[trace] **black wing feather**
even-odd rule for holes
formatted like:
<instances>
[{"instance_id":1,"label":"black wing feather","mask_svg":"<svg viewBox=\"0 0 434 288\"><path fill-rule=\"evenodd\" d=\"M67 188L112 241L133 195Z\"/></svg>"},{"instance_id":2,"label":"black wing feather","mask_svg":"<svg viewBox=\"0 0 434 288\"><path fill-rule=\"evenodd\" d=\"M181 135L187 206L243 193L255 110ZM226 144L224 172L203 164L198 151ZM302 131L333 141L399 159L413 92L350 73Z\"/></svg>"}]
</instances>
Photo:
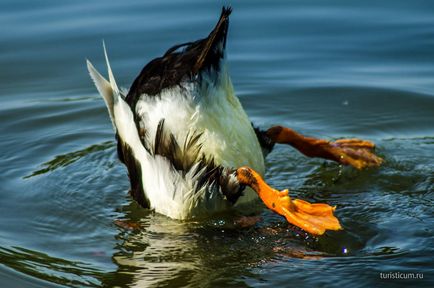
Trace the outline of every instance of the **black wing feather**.
<instances>
[{"instance_id":1,"label":"black wing feather","mask_svg":"<svg viewBox=\"0 0 434 288\"><path fill-rule=\"evenodd\" d=\"M142 94L146 94L150 96L154 96L160 93L163 89L178 85L185 79L192 78L204 70L212 68L218 71L221 60L224 56L224 51L226 44L227 33L229 24L229 19L232 9L223 7L221 15L218 22L215 27L206 38L173 46L161 57L156 58L148 63L142 70L133 83L125 99L134 112L137 101ZM185 47L183 51L177 52L180 47ZM218 49L220 43L222 49Z\"/></svg>"}]
</instances>

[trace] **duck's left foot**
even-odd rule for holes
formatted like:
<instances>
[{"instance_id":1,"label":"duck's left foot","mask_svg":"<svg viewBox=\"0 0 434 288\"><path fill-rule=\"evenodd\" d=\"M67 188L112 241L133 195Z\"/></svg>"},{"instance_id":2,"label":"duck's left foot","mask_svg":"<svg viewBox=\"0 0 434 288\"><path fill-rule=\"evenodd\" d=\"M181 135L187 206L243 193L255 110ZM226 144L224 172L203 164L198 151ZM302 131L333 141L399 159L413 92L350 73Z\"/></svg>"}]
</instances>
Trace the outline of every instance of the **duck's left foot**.
<instances>
[{"instance_id":1,"label":"duck's left foot","mask_svg":"<svg viewBox=\"0 0 434 288\"><path fill-rule=\"evenodd\" d=\"M288 144L292 146L308 157L318 157L334 161L346 165L350 165L358 169L380 166L383 161L383 159L373 153L375 145L369 141L358 139L343 139L335 141L328 141L311 137L307 137L300 134L291 129L280 126L276 126L267 130L266 135L275 143Z\"/></svg>"},{"instance_id":2,"label":"duck's left foot","mask_svg":"<svg viewBox=\"0 0 434 288\"><path fill-rule=\"evenodd\" d=\"M320 235L324 234L326 230L338 230L342 229L338 219L333 214L335 208L326 204L312 204L302 200L298 199L291 200L288 194L288 190L279 191L268 186L259 174L249 167L242 167L236 170L237 179L241 184L249 186L256 191L263 202L270 210L285 217L291 224L295 225L312 234L316 235Z\"/></svg>"}]
</instances>

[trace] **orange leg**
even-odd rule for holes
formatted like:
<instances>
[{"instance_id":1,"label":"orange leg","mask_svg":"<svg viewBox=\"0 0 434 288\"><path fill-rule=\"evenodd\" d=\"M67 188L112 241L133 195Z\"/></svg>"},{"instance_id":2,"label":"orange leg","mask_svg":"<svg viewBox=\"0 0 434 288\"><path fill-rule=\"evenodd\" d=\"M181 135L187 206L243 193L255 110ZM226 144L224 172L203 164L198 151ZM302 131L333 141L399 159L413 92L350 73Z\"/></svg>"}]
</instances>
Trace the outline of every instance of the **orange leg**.
<instances>
[{"instance_id":1,"label":"orange leg","mask_svg":"<svg viewBox=\"0 0 434 288\"><path fill-rule=\"evenodd\" d=\"M311 204L305 201L297 199L291 200L288 194L288 190L279 191L268 186L259 174L249 167L242 167L236 170L237 179L241 184L249 186L257 193L265 205L274 212L283 216L291 223L314 235L322 235L327 230L338 230L342 229L338 219L332 214L336 207L332 207L326 204Z\"/></svg>"},{"instance_id":2,"label":"orange leg","mask_svg":"<svg viewBox=\"0 0 434 288\"><path fill-rule=\"evenodd\" d=\"M318 157L334 161L346 165L350 165L358 169L362 169L368 167L375 167L380 165L384 160L373 153L375 146L372 142L358 139L342 139L333 142L304 136L288 128L280 126L276 126L266 130L266 134L274 143L288 144L292 146L308 157Z\"/></svg>"}]
</instances>

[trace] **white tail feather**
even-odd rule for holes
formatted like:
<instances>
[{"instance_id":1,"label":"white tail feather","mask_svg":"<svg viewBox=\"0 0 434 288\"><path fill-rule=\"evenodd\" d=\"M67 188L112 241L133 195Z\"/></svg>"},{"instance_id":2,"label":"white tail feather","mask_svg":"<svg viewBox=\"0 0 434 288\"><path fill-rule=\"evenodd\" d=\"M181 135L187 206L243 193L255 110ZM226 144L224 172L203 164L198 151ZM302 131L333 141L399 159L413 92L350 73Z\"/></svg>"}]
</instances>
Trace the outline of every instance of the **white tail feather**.
<instances>
[{"instance_id":1,"label":"white tail feather","mask_svg":"<svg viewBox=\"0 0 434 288\"><path fill-rule=\"evenodd\" d=\"M114 103L112 86L110 84L95 68L89 60L87 60L87 67L91 77L99 93L100 93L104 100L109 112L109 115L115 131L116 131L115 123L114 118L114 113L113 109Z\"/></svg>"},{"instance_id":2,"label":"white tail feather","mask_svg":"<svg viewBox=\"0 0 434 288\"><path fill-rule=\"evenodd\" d=\"M90 75L93 80L98 91L102 95L108 109L111 120L115 131L116 131L116 127L114 115L114 105L118 102L119 98L117 97L122 97L119 90L112 72L107 53L105 44L103 41L103 46L106 63L109 77L109 81L106 80L95 68L89 60L87 60L87 65Z\"/></svg>"},{"instance_id":3,"label":"white tail feather","mask_svg":"<svg viewBox=\"0 0 434 288\"><path fill-rule=\"evenodd\" d=\"M105 43L103 40L103 45L104 53L106 61L108 71L109 79L112 89L114 93L114 99L115 103L116 103L118 99L117 97L120 97L120 93L114 77L112 72L108 57L106 49Z\"/></svg>"}]
</instances>

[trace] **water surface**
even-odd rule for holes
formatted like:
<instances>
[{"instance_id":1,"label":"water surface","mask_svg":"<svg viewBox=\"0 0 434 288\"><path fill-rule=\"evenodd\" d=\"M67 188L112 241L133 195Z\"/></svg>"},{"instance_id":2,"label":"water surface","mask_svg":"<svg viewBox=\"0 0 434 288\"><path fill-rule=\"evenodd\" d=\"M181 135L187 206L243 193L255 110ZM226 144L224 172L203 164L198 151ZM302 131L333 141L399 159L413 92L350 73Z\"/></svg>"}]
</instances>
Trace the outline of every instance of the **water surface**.
<instances>
[{"instance_id":1,"label":"water surface","mask_svg":"<svg viewBox=\"0 0 434 288\"><path fill-rule=\"evenodd\" d=\"M217 2L189 1L123 1L117 4L94 0L67 2L43 0L27 2L5 0L0 3L0 124L0 198L0 276L2 287L99 286L204 286L225 287L346 286L358 287L389 286L434 286L434 226L434 3L427 1L365 1L356 4L348 1L253 1L234 3L228 45L228 62L236 91L253 122L263 128L278 124L285 125L306 134L324 138L359 137L377 142L378 152L386 161L382 167L361 172L317 159L308 159L288 147L277 147L267 159L267 181L277 188L289 188L293 196L312 201L338 205L337 215L346 229L315 239L286 224L282 218L265 210L261 213L262 221L251 227L239 229L229 215L198 222L179 222L140 208L128 195L129 183L126 170L117 159L114 136L106 109L89 78L85 65L86 57L103 71L102 38L106 42L118 83L127 88L145 63L164 52L171 45L204 37L217 20L222 4ZM380 272L423 273L423 280L380 280Z\"/></svg>"}]
</instances>

